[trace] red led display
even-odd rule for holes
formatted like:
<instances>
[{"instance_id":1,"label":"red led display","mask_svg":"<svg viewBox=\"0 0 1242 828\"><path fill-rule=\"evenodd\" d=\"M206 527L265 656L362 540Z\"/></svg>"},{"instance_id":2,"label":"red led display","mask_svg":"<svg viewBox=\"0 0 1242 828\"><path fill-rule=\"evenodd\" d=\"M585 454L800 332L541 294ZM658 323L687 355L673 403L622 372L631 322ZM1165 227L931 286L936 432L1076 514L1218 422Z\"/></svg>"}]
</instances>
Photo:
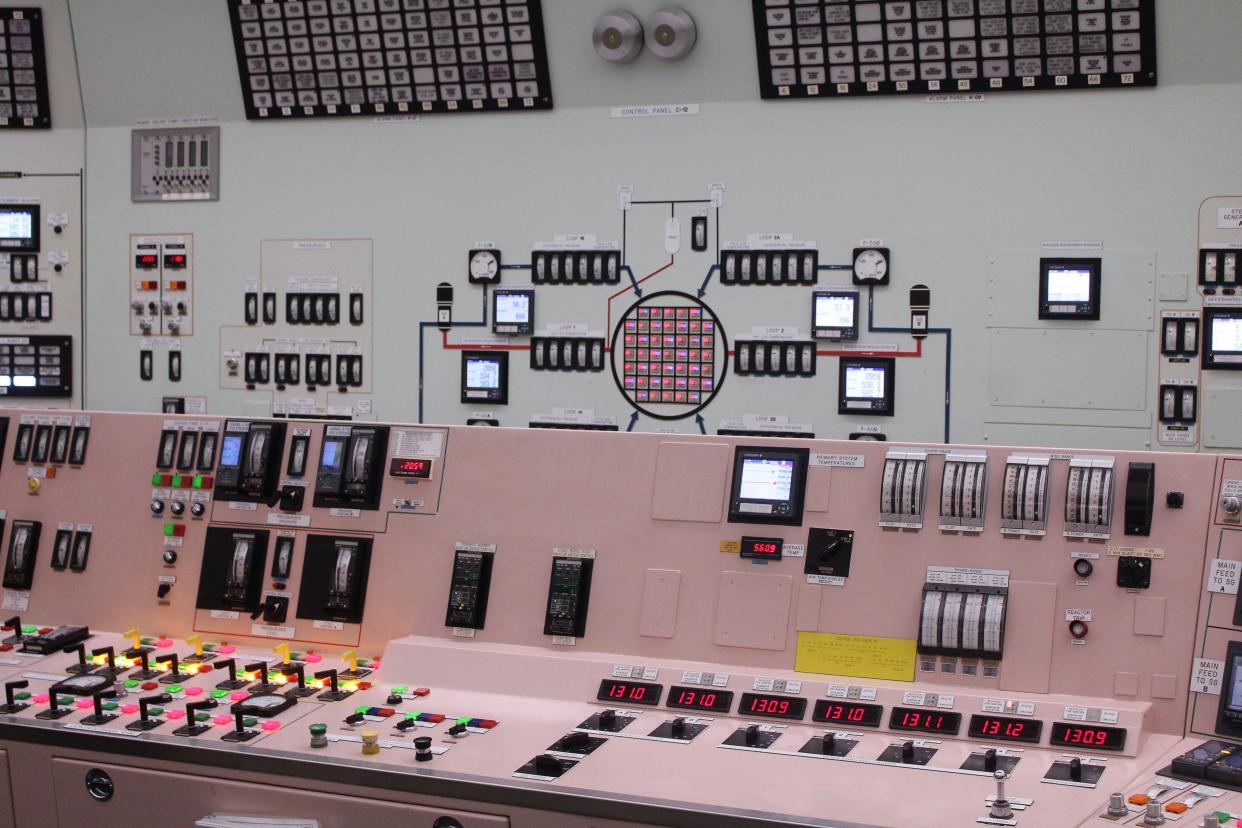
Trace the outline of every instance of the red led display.
<instances>
[{"instance_id":1,"label":"red led display","mask_svg":"<svg viewBox=\"0 0 1242 828\"><path fill-rule=\"evenodd\" d=\"M960 729L961 714L899 707L894 707L890 713L889 727L894 730L923 732L944 735L957 735Z\"/></svg>"},{"instance_id":2,"label":"red led display","mask_svg":"<svg viewBox=\"0 0 1242 828\"><path fill-rule=\"evenodd\" d=\"M745 558L778 560L782 558L783 548L783 539L775 538L743 537L741 541L741 548L740 557Z\"/></svg>"},{"instance_id":3,"label":"red led display","mask_svg":"<svg viewBox=\"0 0 1242 828\"><path fill-rule=\"evenodd\" d=\"M739 709L739 715L801 720L805 713L806 699L799 697L743 693Z\"/></svg>"},{"instance_id":4,"label":"red led display","mask_svg":"<svg viewBox=\"0 0 1242 828\"><path fill-rule=\"evenodd\" d=\"M391 476L405 478L430 479L433 461L425 459L392 458L389 471Z\"/></svg>"},{"instance_id":5,"label":"red led display","mask_svg":"<svg viewBox=\"0 0 1242 828\"><path fill-rule=\"evenodd\" d=\"M1042 733L1042 721L1037 721L982 715L972 715L967 734L973 738L1007 741L1038 743Z\"/></svg>"},{"instance_id":6,"label":"red led display","mask_svg":"<svg viewBox=\"0 0 1242 828\"><path fill-rule=\"evenodd\" d=\"M619 703L647 705L653 706L658 705L663 691L663 686L659 684L606 679L601 682L597 696L597 700Z\"/></svg>"},{"instance_id":7,"label":"red led display","mask_svg":"<svg viewBox=\"0 0 1242 828\"><path fill-rule=\"evenodd\" d=\"M812 715L812 721L862 727L880 727L882 720L883 706L831 700L820 700L815 703Z\"/></svg>"},{"instance_id":8,"label":"red led display","mask_svg":"<svg viewBox=\"0 0 1242 828\"><path fill-rule=\"evenodd\" d=\"M1050 740L1050 745L1057 746L1119 751L1124 749L1127 733L1126 729L1058 722L1052 725Z\"/></svg>"},{"instance_id":9,"label":"red led display","mask_svg":"<svg viewBox=\"0 0 1242 828\"><path fill-rule=\"evenodd\" d=\"M158 256L155 254L140 254L136 256L136 266L141 269L154 269L158 267Z\"/></svg>"},{"instance_id":10,"label":"red led display","mask_svg":"<svg viewBox=\"0 0 1242 828\"><path fill-rule=\"evenodd\" d=\"M672 686L666 704L670 708L696 710L720 713L728 713L731 707L733 696L733 691L724 691L707 688L700 688Z\"/></svg>"}]
</instances>

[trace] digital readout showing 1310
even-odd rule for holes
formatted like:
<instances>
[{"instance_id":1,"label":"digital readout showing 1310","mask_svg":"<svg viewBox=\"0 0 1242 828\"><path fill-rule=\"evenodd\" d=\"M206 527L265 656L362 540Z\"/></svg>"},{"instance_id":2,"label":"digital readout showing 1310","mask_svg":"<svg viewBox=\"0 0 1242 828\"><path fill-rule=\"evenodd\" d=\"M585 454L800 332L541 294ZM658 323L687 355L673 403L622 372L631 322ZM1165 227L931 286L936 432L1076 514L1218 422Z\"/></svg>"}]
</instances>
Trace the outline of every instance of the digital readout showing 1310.
<instances>
[{"instance_id":1,"label":"digital readout showing 1310","mask_svg":"<svg viewBox=\"0 0 1242 828\"><path fill-rule=\"evenodd\" d=\"M618 703L636 704L653 706L658 705L662 694L663 685L651 683L606 679L601 682L597 696L597 700Z\"/></svg>"}]
</instances>

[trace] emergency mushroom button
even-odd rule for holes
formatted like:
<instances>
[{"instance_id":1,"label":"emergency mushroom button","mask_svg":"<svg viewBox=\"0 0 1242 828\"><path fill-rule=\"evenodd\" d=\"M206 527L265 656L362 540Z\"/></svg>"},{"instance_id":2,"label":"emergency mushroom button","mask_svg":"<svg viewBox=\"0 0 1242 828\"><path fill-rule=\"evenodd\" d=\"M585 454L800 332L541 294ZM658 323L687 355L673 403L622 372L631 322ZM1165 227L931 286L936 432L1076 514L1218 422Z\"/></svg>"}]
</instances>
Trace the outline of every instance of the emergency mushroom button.
<instances>
[{"instance_id":1,"label":"emergency mushroom button","mask_svg":"<svg viewBox=\"0 0 1242 828\"><path fill-rule=\"evenodd\" d=\"M1072 637L1077 640L1084 639L1088 633L1088 625L1083 621L1079 619L1074 619L1069 624L1069 630Z\"/></svg>"},{"instance_id":2,"label":"emergency mushroom button","mask_svg":"<svg viewBox=\"0 0 1242 828\"><path fill-rule=\"evenodd\" d=\"M329 743L327 736L327 725L323 723L317 723L309 725L310 741L310 747L315 748L320 748L327 747Z\"/></svg>"}]
</instances>

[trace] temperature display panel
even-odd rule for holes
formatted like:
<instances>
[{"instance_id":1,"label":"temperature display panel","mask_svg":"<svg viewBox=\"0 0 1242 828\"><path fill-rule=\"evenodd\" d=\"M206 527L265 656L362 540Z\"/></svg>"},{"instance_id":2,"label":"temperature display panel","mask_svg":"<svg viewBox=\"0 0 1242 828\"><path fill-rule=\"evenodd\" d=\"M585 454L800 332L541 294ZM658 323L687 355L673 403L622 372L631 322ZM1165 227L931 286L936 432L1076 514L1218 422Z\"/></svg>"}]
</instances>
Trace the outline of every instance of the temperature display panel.
<instances>
[{"instance_id":1,"label":"temperature display panel","mask_svg":"<svg viewBox=\"0 0 1242 828\"><path fill-rule=\"evenodd\" d=\"M782 449L738 446L735 453L730 500L729 522L741 522L800 525L802 521L809 449Z\"/></svg>"},{"instance_id":2,"label":"temperature display panel","mask_svg":"<svg viewBox=\"0 0 1242 828\"><path fill-rule=\"evenodd\" d=\"M973 738L1019 742L1039 743L1042 733L1042 721L1011 718L976 714L971 717L967 735Z\"/></svg>"},{"instance_id":3,"label":"temperature display panel","mask_svg":"<svg viewBox=\"0 0 1242 828\"><path fill-rule=\"evenodd\" d=\"M1123 728L1117 728L1086 724L1055 722L1051 726L1050 742L1052 746L1083 748L1091 748L1101 750L1120 751L1124 749L1128 731Z\"/></svg>"},{"instance_id":4,"label":"temperature display panel","mask_svg":"<svg viewBox=\"0 0 1242 828\"><path fill-rule=\"evenodd\" d=\"M884 709L882 705L867 704L827 699L817 701L812 712L812 720L818 722L877 728L881 726Z\"/></svg>"},{"instance_id":5,"label":"temperature display panel","mask_svg":"<svg viewBox=\"0 0 1242 828\"><path fill-rule=\"evenodd\" d=\"M670 708L719 713L726 713L730 711L734 693L730 691L690 687L672 686L666 704Z\"/></svg>"},{"instance_id":6,"label":"temperature display panel","mask_svg":"<svg viewBox=\"0 0 1242 828\"><path fill-rule=\"evenodd\" d=\"M943 735L957 735L960 729L961 713L946 712L900 707L894 707L891 712L889 722L890 729L905 731L922 732Z\"/></svg>"},{"instance_id":7,"label":"temperature display panel","mask_svg":"<svg viewBox=\"0 0 1242 828\"><path fill-rule=\"evenodd\" d=\"M804 717L806 706L806 698L766 694L742 693L738 714L745 716L759 716L773 718L800 720Z\"/></svg>"},{"instance_id":8,"label":"temperature display panel","mask_svg":"<svg viewBox=\"0 0 1242 828\"><path fill-rule=\"evenodd\" d=\"M764 560L781 560L783 551L783 539L777 538L743 537L741 541L740 557L744 558Z\"/></svg>"},{"instance_id":9,"label":"temperature display panel","mask_svg":"<svg viewBox=\"0 0 1242 828\"><path fill-rule=\"evenodd\" d=\"M601 681L597 696L598 700L618 703L637 704L652 706L658 705L663 691L663 685L654 683L627 681L611 679L605 679Z\"/></svg>"}]
</instances>

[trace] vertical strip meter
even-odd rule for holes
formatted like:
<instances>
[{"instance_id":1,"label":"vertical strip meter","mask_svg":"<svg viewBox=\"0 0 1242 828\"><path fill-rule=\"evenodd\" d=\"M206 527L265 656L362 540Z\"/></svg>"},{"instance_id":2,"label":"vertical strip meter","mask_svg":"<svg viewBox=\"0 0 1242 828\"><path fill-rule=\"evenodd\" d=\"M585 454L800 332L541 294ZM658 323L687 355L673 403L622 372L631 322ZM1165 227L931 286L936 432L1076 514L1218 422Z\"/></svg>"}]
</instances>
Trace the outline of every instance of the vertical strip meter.
<instances>
[{"instance_id":1,"label":"vertical strip meter","mask_svg":"<svg viewBox=\"0 0 1242 828\"><path fill-rule=\"evenodd\" d=\"M1045 456L1011 456L1007 459L1002 491L1001 518L1001 530L1003 534L1042 535L1046 533L1048 509L1049 467L1050 458Z\"/></svg>"},{"instance_id":2,"label":"vertical strip meter","mask_svg":"<svg viewBox=\"0 0 1242 828\"><path fill-rule=\"evenodd\" d=\"M880 504L880 527L922 529L923 512L926 487L926 473L927 455L925 451L900 449L888 451L883 471Z\"/></svg>"},{"instance_id":3,"label":"vertical strip meter","mask_svg":"<svg viewBox=\"0 0 1242 828\"><path fill-rule=\"evenodd\" d=\"M946 456L942 478L939 528L943 530L974 532L982 531L985 523L987 482L986 477L986 455L951 454Z\"/></svg>"},{"instance_id":4,"label":"vertical strip meter","mask_svg":"<svg viewBox=\"0 0 1242 828\"><path fill-rule=\"evenodd\" d=\"M998 660L1003 656L1004 627L1007 604L1007 588L963 586L940 583L927 583L922 594L918 651L923 654Z\"/></svg>"},{"instance_id":5,"label":"vertical strip meter","mask_svg":"<svg viewBox=\"0 0 1242 828\"><path fill-rule=\"evenodd\" d=\"M1075 457L1071 459L1066 491L1064 536L1069 537L1083 537L1107 539L1110 535L1114 487L1114 475L1115 457Z\"/></svg>"}]
</instances>

